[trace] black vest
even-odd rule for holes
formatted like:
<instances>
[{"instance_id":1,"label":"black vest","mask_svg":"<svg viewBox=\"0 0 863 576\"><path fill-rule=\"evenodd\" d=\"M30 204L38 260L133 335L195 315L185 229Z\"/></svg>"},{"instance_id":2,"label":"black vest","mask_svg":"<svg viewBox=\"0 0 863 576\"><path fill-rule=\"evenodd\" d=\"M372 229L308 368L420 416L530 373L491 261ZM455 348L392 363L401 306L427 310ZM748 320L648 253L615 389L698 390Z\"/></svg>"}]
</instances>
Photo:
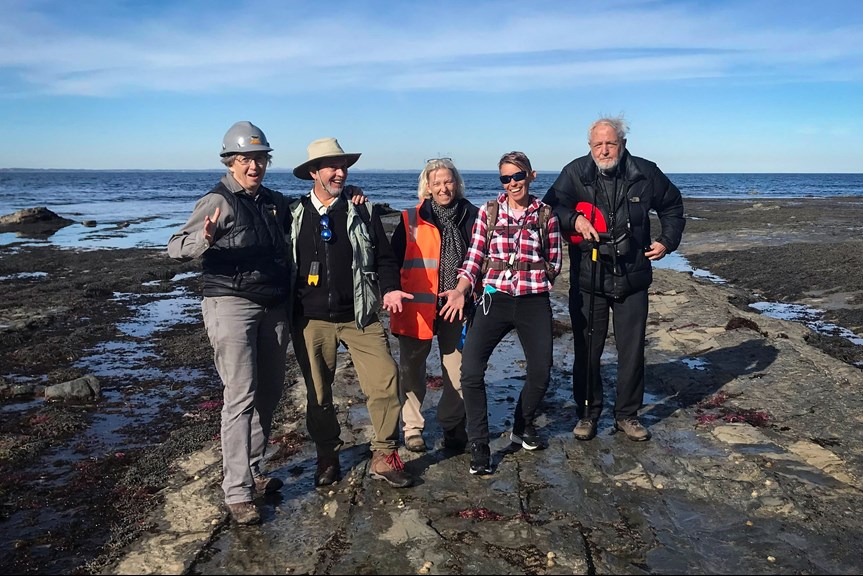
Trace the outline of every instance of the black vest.
<instances>
[{"instance_id":1,"label":"black vest","mask_svg":"<svg viewBox=\"0 0 863 576\"><path fill-rule=\"evenodd\" d=\"M219 194L227 200L235 219L231 229L214 243L203 255L203 293L204 297L223 296L239 296L265 306L273 306L286 302L289 283L289 273L285 232L288 215L287 200L279 193L260 186L257 196L253 198L244 193L234 194L221 183L209 192Z\"/></svg>"}]
</instances>

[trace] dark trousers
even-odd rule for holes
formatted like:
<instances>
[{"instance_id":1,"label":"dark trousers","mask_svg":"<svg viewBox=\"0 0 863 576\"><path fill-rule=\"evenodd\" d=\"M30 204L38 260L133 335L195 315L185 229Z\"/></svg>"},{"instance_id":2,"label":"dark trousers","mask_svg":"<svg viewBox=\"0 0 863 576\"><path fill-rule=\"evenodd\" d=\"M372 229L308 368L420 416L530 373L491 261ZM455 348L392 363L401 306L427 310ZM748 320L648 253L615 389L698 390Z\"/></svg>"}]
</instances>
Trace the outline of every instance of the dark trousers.
<instances>
[{"instance_id":1,"label":"dark trousers","mask_svg":"<svg viewBox=\"0 0 863 576\"><path fill-rule=\"evenodd\" d=\"M506 334L515 329L525 354L527 376L515 409L513 433L523 434L526 426L532 427L536 411L548 387L552 362L552 315L548 293L514 297L502 292L484 295L484 303L478 306L463 349L461 375L469 441L489 443L489 431L486 386L484 377L492 352Z\"/></svg>"},{"instance_id":2,"label":"dark trousers","mask_svg":"<svg viewBox=\"0 0 863 576\"><path fill-rule=\"evenodd\" d=\"M608 332L609 314L613 310L613 323L618 359L617 380L614 418L620 420L635 417L643 402L644 388L644 356L646 324L648 312L648 295L646 290L617 299L597 294L593 296L593 329L591 335L589 326L591 295L574 287L570 291L570 310L575 346L575 358L573 366L573 392L579 418L598 419L603 409L603 384L600 372L600 362ZM588 358L590 363L590 385L588 388ZM588 357L588 341L590 339L590 353Z\"/></svg>"}]
</instances>

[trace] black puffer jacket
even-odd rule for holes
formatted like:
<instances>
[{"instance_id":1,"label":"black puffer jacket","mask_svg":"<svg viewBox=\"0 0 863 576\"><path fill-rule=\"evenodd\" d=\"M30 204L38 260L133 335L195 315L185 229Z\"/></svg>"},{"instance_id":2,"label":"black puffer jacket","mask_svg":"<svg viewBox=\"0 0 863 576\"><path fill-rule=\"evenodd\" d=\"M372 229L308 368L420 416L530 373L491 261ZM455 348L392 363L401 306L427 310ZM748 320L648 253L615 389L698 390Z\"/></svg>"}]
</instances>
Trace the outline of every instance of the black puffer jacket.
<instances>
[{"instance_id":1,"label":"black puffer jacket","mask_svg":"<svg viewBox=\"0 0 863 576\"><path fill-rule=\"evenodd\" d=\"M576 203L585 202L596 205L605 218L611 238L616 239L617 251L613 242L601 248L597 266L595 288L592 279L591 259L586 251L582 258L580 251L589 249L591 243L585 242L570 247L572 287L578 285L581 290L619 298L648 288L652 281L652 263L644 254L652 242L649 214L650 209L655 210L661 223L661 233L656 239L671 252L679 246L685 225L682 198L679 190L654 163L625 152L614 174L609 176L602 175L589 154L574 160L565 166L543 200L554 208L565 237L574 232Z\"/></svg>"}]
</instances>

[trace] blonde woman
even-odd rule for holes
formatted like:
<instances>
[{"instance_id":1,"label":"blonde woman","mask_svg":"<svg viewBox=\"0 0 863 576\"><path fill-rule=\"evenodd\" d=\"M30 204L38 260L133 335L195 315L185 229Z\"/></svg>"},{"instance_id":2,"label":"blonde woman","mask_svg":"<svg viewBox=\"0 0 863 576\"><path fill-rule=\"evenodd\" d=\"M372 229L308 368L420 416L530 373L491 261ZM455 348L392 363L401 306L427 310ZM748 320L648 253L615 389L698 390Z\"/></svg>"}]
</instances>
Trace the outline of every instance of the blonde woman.
<instances>
[{"instance_id":1,"label":"blonde woman","mask_svg":"<svg viewBox=\"0 0 863 576\"><path fill-rule=\"evenodd\" d=\"M406 448L414 452L425 452L427 447L424 437L425 421L421 411L426 392L426 363L435 335L440 349L443 389L437 408L437 418L444 432L444 448L463 452L467 442L464 406L461 389L461 353L459 345L463 323L458 319L444 319L439 314L443 301L437 294L456 288L458 269L465 257L472 227L478 212L477 207L464 198L464 182L451 159L440 158L427 161L418 181L418 205L402 212L400 221L392 236L392 246L400 266L402 290L413 294L413 300L403 302L403 311L391 314L391 331L398 336L400 351L400 375L399 384L402 407L403 428Z\"/></svg>"}]
</instances>

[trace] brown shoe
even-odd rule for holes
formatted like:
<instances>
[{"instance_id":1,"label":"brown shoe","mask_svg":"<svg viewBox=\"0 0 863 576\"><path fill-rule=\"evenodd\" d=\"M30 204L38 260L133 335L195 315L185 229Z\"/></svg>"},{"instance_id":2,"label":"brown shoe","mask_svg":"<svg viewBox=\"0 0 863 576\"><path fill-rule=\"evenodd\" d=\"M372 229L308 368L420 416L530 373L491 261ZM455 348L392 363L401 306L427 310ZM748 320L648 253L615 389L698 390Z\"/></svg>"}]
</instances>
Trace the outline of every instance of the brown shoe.
<instances>
[{"instance_id":1,"label":"brown shoe","mask_svg":"<svg viewBox=\"0 0 863 576\"><path fill-rule=\"evenodd\" d=\"M405 438L405 446L409 451L418 453L427 452L427 447L422 435L413 435Z\"/></svg>"},{"instance_id":2,"label":"brown shoe","mask_svg":"<svg viewBox=\"0 0 863 576\"><path fill-rule=\"evenodd\" d=\"M370 474L372 478L385 481L394 487L399 488L410 487L413 483L413 478L404 471L404 465L401 460L397 450L391 452L379 451L375 451L372 460L370 468Z\"/></svg>"},{"instance_id":3,"label":"brown shoe","mask_svg":"<svg viewBox=\"0 0 863 576\"><path fill-rule=\"evenodd\" d=\"M622 431L626 434L627 438L633 441L646 441L651 438L651 434L640 422L637 418L632 417L622 420L616 420L614 425L615 429Z\"/></svg>"},{"instance_id":4,"label":"brown shoe","mask_svg":"<svg viewBox=\"0 0 863 576\"><path fill-rule=\"evenodd\" d=\"M338 456L325 458L319 456L317 462L317 469L314 478L314 482L316 487L332 485L341 479L340 466Z\"/></svg>"},{"instance_id":5,"label":"brown shoe","mask_svg":"<svg viewBox=\"0 0 863 576\"><path fill-rule=\"evenodd\" d=\"M262 476L259 476L254 479L256 492L262 494L272 494L277 492L284 486L283 481L278 478Z\"/></svg>"},{"instance_id":6,"label":"brown shoe","mask_svg":"<svg viewBox=\"0 0 863 576\"><path fill-rule=\"evenodd\" d=\"M584 441L588 441L595 437L597 432L597 422L595 419L587 418L581 418L573 430L573 434L577 440Z\"/></svg>"},{"instance_id":7,"label":"brown shoe","mask_svg":"<svg viewBox=\"0 0 863 576\"><path fill-rule=\"evenodd\" d=\"M261 523L261 518L257 507L251 502L243 502L241 503L227 504L227 507L235 523L239 525L253 525Z\"/></svg>"}]
</instances>

